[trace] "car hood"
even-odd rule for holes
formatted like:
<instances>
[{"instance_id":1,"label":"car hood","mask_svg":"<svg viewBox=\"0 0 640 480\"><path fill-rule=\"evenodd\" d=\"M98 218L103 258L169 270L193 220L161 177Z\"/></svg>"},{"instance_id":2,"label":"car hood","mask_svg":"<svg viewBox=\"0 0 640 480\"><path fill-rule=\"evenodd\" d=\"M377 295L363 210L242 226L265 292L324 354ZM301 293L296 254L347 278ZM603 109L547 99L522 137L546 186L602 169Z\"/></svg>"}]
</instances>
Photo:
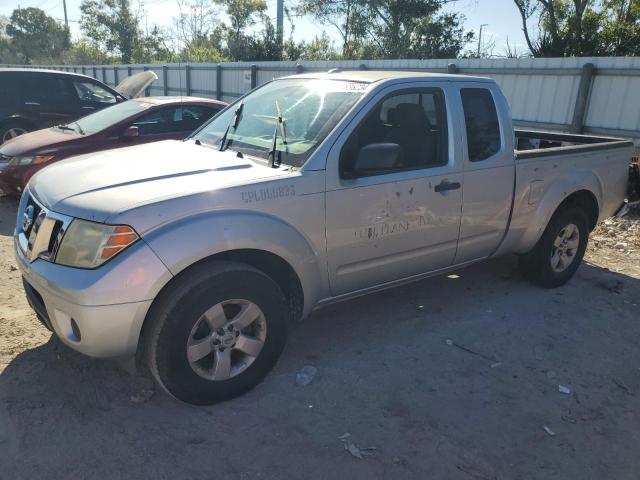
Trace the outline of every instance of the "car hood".
<instances>
[{"instance_id":1,"label":"car hood","mask_svg":"<svg viewBox=\"0 0 640 480\"><path fill-rule=\"evenodd\" d=\"M48 148L65 143L72 142L83 136L76 132L64 131L54 128L48 128L27 133L19 136L3 144L0 148L0 153L12 157L35 153L47 153Z\"/></svg>"},{"instance_id":2,"label":"car hood","mask_svg":"<svg viewBox=\"0 0 640 480\"><path fill-rule=\"evenodd\" d=\"M290 175L290 170L269 168L246 158L239 158L231 151L222 152L187 141L168 140L144 145L122 148L74 157L54 164L36 174L30 182L28 188L40 202L53 211L74 217L100 222L107 222L126 212L150 204L175 198L221 190ZM153 221L148 220L145 224L152 225Z\"/></svg>"},{"instance_id":3,"label":"car hood","mask_svg":"<svg viewBox=\"0 0 640 480\"><path fill-rule=\"evenodd\" d=\"M137 98L141 96L146 88L158 78L157 74L152 71L144 71L130 76L126 78L115 87L116 91L129 99Z\"/></svg>"}]
</instances>

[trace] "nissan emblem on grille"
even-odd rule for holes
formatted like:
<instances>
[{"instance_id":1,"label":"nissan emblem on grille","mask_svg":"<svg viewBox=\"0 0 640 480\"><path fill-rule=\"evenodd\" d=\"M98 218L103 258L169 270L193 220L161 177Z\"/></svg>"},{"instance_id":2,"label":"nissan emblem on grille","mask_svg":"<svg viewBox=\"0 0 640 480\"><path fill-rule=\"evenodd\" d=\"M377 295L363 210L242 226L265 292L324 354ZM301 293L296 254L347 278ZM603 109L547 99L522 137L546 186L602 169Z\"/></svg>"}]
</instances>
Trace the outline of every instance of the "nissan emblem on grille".
<instances>
[{"instance_id":1,"label":"nissan emblem on grille","mask_svg":"<svg viewBox=\"0 0 640 480\"><path fill-rule=\"evenodd\" d=\"M23 214L23 219L22 228L24 232L27 232L31 226L33 222L34 218L34 209L33 205L29 205L25 210Z\"/></svg>"}]
</instances>

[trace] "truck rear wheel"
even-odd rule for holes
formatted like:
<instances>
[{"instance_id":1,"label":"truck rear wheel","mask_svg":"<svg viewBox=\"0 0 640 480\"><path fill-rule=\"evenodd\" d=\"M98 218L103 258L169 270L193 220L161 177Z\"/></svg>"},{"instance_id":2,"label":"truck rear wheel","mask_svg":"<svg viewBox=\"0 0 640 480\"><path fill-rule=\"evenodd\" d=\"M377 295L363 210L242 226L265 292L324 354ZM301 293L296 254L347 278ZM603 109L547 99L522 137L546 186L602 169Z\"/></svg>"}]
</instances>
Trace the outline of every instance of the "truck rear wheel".
<instances>
[{"instance_id":1,"label":"truck rear wheel","mask_svg":"<svg viewBox=\"0 0 640 480\"><path fill-rule=\"evenodd\" d=\"M284 296L277 284L262 272L248 265L227 261L202 263L185 272L163 292L151 308L143 336L143 350L148 367L157 383L171 395L185 402L198 405L209 405L241 395L259 383L275 365L285 345L287 310Z\"/></svg>"},{"instance_id":2,"label":"truck rear wheel","mask_svg":"<svg viewBox=\"0 0 640 480\"><path fill-rule=\"evenodd\" d=\"M534 283L547 288L554 288L565 284L574 274L582 261L587 245L589 232L587 215L583 210L577 207L570 207L557 211L553 216L539 241L531 252L520 257L519 266L523 276Z\"/></svg>"}]
</instances>

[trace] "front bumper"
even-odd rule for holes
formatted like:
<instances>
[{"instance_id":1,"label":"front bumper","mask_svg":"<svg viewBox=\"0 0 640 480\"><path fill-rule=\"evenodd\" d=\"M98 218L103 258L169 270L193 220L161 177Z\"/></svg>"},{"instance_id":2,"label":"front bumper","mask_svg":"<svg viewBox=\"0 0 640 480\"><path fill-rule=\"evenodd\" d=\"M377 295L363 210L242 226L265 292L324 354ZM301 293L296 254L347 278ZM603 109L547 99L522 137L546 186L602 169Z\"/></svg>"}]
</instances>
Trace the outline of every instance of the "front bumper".
<instances>
[{"instance_id":1,"label":"front bumper","mask_svg":"<svg viewBox=\"0 0 640 480\"><path fill-rule=\"evenodd\" d=\"M157 257L143 241L139 241L103 266L93 270L80 269L54 264L41 259L29 262L15 240L15 254L25 282L25 290L29 302L41 321L58 336L63 343L84 354L95 357L114 357L135 354L142 325L153 299L162 287L171 278L171 274Z\"/></svg>"}]
</instances>

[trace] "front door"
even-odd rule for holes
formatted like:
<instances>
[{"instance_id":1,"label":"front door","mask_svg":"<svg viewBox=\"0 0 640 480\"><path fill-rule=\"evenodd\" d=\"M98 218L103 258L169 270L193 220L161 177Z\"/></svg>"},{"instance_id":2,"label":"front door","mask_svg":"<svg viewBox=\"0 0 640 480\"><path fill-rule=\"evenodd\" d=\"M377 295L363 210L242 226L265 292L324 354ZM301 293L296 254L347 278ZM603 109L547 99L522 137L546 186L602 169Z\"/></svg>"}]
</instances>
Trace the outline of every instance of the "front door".
<instances>
[{"instance_id":1,"label":"front door","mask_svg":"<svg viewBox=\"0 0 640 480\"><path fill-rule=\"evenodd\" d=\"M459 231L462 200L462 174L454 161L457 147L448 132L453 130L447 115L447 86L429 87L413 84L402 89L392 88L380 93L374 107L355 119L356 128L342 134L329 156L327 168L326 219L328 268L332 294L336 296L450 266L454 259ZM358 154L364 147L377 144L398 145L400 154L394 164L378 164L376 168L359 170L369 159Z\"/></svg>"}]
</instances>

